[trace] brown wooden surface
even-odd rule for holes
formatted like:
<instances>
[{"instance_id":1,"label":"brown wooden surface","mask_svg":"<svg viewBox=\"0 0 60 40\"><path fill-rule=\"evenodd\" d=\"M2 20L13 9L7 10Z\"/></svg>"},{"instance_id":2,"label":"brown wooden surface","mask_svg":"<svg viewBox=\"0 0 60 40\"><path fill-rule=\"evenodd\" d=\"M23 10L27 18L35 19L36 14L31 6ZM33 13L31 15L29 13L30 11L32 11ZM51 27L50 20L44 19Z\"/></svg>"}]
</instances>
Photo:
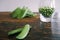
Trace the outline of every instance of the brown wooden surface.
<instances>
[{"instance_id":1,"label":"brown wooden surface","mask_svg":"<svg viewBox=\"0 0 60 40\"><path fill-rule=\"evenodd\" d=\"M0 40L18 40L14 37L16 37L16 35L10 36L7 35L8 32L14 29L20 28L24 25L26 24L30 24L32 27L27 37L24 39L22 40L51 40L51 31L50 27L51 29L50 23L45 23L40 21L39 15L38 15L35 17L30 18L18 19L20 20L11 18L9 14L11 13L9 12L0 12Z\"/></svg>"},{"instance_id":2,"label":"brown wooden surface","mask_svg":"<svg viewBox=\"0 0 60 40\"><path fill-rule=\"evenodd\" d=\"M38 20L40 18L38 16L30 18L18 19L20 20L11 18L9 14L11 13L9 12L0 12L0 22L3 21L14 22L32 22Z\"/></svg>"}]
</instances>

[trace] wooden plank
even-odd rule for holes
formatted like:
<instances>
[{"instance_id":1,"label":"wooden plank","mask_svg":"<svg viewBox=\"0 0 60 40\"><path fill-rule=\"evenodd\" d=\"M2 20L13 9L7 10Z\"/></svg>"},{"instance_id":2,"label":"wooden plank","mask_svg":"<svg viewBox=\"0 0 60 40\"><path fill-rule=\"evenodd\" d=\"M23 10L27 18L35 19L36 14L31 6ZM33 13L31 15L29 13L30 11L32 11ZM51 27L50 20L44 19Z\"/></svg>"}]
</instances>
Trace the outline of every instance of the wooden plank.
<instances>
[{"instance_id":1,"label":"wooden plank","mask_svg":"<svg viewBox=\"0 0 60 40\"><path fill-rule=\"evenodd\" d=\"M14 22L33 22L39 19L38 15L34 17L28 18L29 17L22 19L14 19L10 17L10 12L0 12L0 22L3 21Z\"/></svg>"},{"instance_id":2,"label":"wooden plank","mask_svg":"<svg viewBox=\"0 0 60 40\"><path fill-rule=\"evenodd\" d=\"M10 38L7 34L9 31L19 28L23 27L23 25L28 24L30 24L32 27L27 37L24 39L22 40L39 40L43 39L44 40L44 38L47 40L47 38L50 40L52 38L49 38L49 35L51 35L51 31L48 32L48 30L52 30L50 28L50 26L51 28L50 23L45 23L40 21L39 15L38 15L35 17L30 18L18 19L20 20L11 18L9 14L11 13L9 12L0 12L0 40L16 40L16 38L15 37L17 36L11 36ZM42 26L42 30L41 28ZM48 34L48 38L47 36Z\"/></svg>"}]
</instances>

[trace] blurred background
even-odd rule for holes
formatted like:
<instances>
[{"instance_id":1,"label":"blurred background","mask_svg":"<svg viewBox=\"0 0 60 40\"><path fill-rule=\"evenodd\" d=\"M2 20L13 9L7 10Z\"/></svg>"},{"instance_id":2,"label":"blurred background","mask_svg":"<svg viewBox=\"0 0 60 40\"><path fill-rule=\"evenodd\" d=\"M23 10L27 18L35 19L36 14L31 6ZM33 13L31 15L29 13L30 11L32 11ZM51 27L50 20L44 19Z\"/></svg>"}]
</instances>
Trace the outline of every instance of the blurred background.
<instances>
[{"instance_id":1,"label":"blurred background","mask_svg":"<svg viewBox=\"0 0 60 40\"><path fill-rule=\"evenodd\" d=\"M48 3L52 1L53 0L0 0L0 12L8 11L12 11L13 10L17 7L21 7L25 6L30 8L33 12L38 12L38 8L44 6L45 5L52 6ZM55 2L55 7L58 12L60 10L60 6L59 3L60 5L60 0L54 0ZM43 5L42 6L42 4L43 4Z\"/></svg>"}]
</instances>

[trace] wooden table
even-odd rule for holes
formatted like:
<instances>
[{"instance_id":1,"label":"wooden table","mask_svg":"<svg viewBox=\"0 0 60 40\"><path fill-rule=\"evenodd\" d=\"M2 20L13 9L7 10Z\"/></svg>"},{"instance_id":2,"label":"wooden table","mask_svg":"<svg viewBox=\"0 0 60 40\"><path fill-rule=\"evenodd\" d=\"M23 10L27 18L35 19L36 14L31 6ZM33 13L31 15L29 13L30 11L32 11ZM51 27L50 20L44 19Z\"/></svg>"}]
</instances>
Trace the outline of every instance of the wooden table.
<instances>
[{"instance_id":1,"label":"wooden table","mask_svg":"<svg viewBox=\"0 0 60 40\"><path fill-rule=\"evenodd\" d=\"M29 18L19 19L15 19L11 18L9 14L11 13L9 12L0 12L0 40L18 40L14 37L16 37L16 35L12 36L8 36L7 33L12 30L19 28L26 24L30 24L32 27L27 37L24 39L22 40L52 40L51 37L51 28L50 23L45 23L40 21L39 15L38 15L35 17Z\"/></svg>"}]
</instances>

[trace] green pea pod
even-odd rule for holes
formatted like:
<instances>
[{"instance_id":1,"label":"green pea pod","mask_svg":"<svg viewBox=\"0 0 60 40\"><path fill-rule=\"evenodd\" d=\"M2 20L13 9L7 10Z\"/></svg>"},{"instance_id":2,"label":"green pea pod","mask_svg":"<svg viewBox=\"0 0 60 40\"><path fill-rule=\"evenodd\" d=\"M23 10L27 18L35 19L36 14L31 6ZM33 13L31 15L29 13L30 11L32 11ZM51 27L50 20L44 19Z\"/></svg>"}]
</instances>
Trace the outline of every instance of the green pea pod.
<instances>
[{"instance_id":1,"label":"green pea pod","mask_svg":"<svg viewBox=\"0 0 60 40\"><path fill-rule=\"evenodd\" d=\"M21 32L16 38L19 39L24 39L28 34L31 27L29 24L26 24Z\"/></svg>"},{"instance_id":2,"label":"green pea pod","mask_svg":"<svg viewBox=\"0 0 60 40\"><path fill-rule=\"evenodd\" d=\"M13 30L7 33L9 34L7 35L11 35L19 32L24 28L20 28L18 29Z\"/></svg>"}]
</instances>

